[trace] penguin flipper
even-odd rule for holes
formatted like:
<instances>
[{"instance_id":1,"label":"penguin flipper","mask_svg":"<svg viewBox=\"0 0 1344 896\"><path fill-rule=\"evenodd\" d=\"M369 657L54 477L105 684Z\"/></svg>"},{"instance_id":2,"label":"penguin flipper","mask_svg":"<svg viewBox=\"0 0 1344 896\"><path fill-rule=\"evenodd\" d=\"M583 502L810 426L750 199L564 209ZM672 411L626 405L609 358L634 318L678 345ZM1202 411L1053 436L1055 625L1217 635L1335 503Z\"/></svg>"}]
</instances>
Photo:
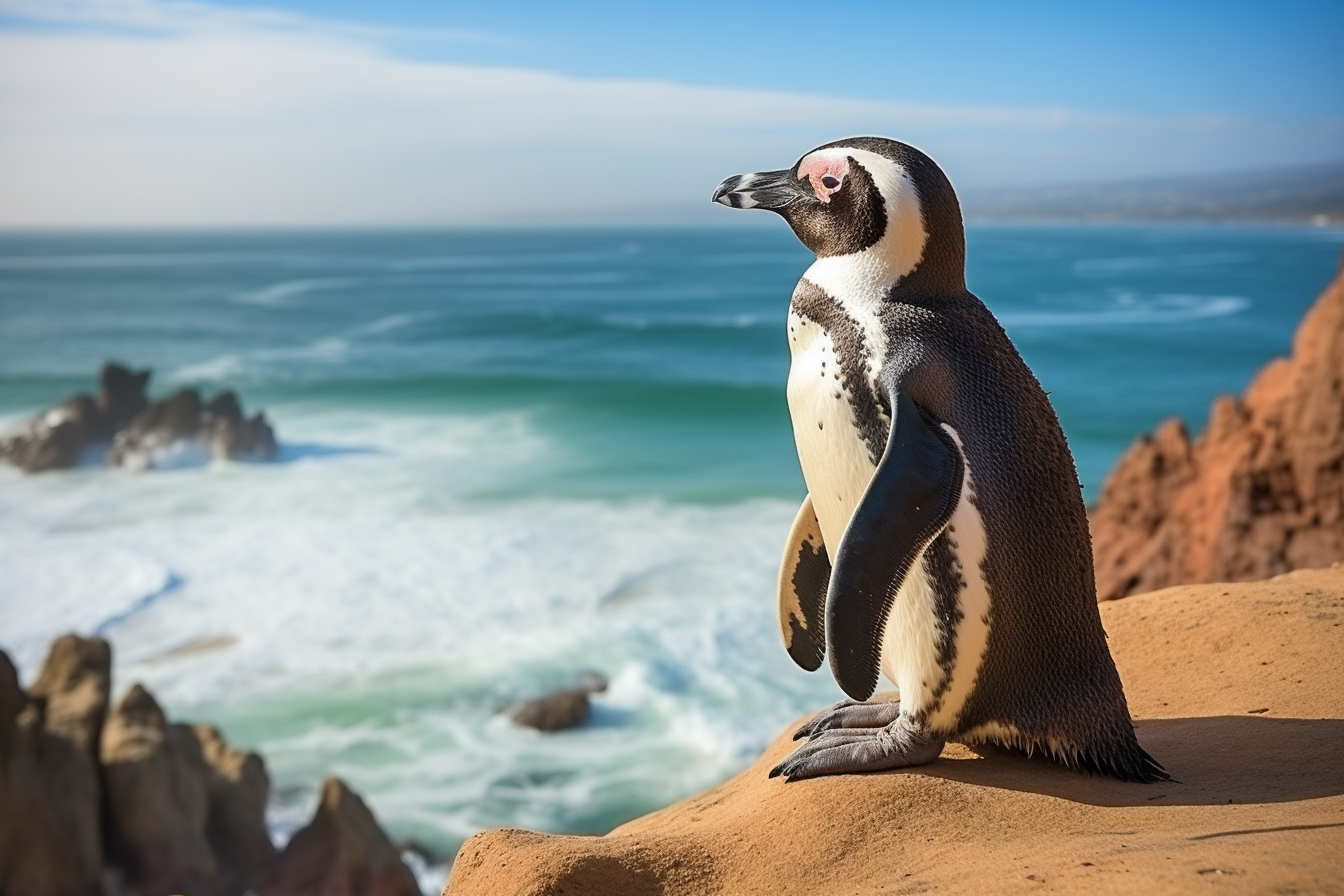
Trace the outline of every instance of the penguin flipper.
<instances>
[{"instance_id":1,"label":"penguin flipper","mask_svg":"<svg viewBox=\"0 0 1344 896\"><path fill-rule=\"evenodd\" d=\"M960 450L940 426L927 420L907 392L898 386L891 394L892 420L887 446L866 491L855 510L836 553L828 591L825 629L833 674L843 691L856 700L866 700L872 693L879 677L883 634L896 594L923 550L944 529L957 505L963 472Z\"/></svg>"},{"instance_id":2,"label":"penguin flipper","mask_svg":"<svg viewBox=\"0 0 1344 896\"><path fill-rule=\"evenodd\" d=\"M825 651L825 614L827 590L831 574L831 565L809 494L804 500L789 533L779 573L778 586L778 606L781 635L790 657L805 670L814 671L820 667Z\"/></svg>"}]
</instances>

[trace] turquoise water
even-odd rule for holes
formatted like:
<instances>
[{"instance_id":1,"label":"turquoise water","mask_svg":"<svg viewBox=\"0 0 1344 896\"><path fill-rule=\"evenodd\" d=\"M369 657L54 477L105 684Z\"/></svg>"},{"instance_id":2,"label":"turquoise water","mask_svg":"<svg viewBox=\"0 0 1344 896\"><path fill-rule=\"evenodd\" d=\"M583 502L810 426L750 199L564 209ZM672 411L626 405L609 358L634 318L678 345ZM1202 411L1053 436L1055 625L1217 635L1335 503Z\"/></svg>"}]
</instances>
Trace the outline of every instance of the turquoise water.
<instances>
[{"instance_id":1,"label":"turquoise water","mask_svg":"<svg viewBox=\"0 0 1344 896\"><path fill-rule=\"evenodd\" d=\"M318 233L0 234L0 425L7 427L76 390L87 390L105 358L154 368L153 395L181 385L237 389L248 409L265 408L283 445L280 464L190 466L141 475L86 469L27 478L0 470L0 643L31 677L51 636L68 629L105 634L116 647L116 690L145 681L176 717L209 720L265 754L277 789L271 816L279 837L304 818L322 773L346 776L396 835L417 837L445 855L479 826L515 823L549 830L598 831L718 781L741 767L791 718L839 695L825 674L807 675L789 664L774 632L773 583L780 545L802 493L783 394L788 359L782 330L788 294L810 258L782 226L737 229ZM969 230L969 285L997 313L1057 405L1090 501L1115 457L1140 432L1177 413L1198 429L1214 394L1240 390L1263 362L1287 351L1296 321L1334 272L1344 236L1338 231L1268 228L979 226ZM493 716L499 703L569 683L590 669L612 679L588 728L550 737L516 730Z\"/></svg>"}]
</instances>

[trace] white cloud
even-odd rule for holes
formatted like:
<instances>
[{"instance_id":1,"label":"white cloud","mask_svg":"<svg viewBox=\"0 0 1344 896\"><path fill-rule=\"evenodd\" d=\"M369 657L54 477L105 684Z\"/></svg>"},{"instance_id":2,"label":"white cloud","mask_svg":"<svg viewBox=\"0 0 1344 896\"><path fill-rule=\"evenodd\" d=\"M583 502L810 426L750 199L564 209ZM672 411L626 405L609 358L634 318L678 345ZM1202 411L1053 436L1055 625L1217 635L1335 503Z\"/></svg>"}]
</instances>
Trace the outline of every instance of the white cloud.
<instances>
[{"instance_id":1,"label":"white cloud","mask_svg":"<svg viewBox=\"0 0 1344 896\"><path fill-rule=\"evenodd\" d=\"M743 170L786 165L812 145L853 133L886 133L924 146L960 181L1011 182L1163 172L1153 165L1175 138L1195 147L1229 144L1235 121L1154 121L1069 111L948 107L651 82L576 78L539 71L406 60L390 54L358 26L334 25L267 10L229 10L200 3L138 0L0 0L0 13L128 29L0 31L0 225L217 224L415 224L714 215L707 198L719 178Z\"/></svg>"}]
</instances>

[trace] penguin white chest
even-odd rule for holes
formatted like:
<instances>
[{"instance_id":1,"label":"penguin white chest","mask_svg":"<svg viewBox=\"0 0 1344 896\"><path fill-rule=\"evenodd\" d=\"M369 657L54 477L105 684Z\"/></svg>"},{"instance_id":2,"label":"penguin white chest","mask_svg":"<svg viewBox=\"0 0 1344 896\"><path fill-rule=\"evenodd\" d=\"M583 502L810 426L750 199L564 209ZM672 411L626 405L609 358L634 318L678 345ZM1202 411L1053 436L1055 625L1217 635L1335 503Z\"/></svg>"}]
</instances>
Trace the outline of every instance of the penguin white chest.
<instances>
[{"instance_id":1,"label":"penguin white chest","mask_svg":"<svg viewBox=\"0 0 1344 896\"><path fill-rule=\"evenodd\" d=\"M788 335L792 359L787 388L787 395L798 457L828 551L832 557L860 499L872 478L875 468L857 425L832 337L823 327L791 310L788 319Z\"/></svg>"}]
</instances>

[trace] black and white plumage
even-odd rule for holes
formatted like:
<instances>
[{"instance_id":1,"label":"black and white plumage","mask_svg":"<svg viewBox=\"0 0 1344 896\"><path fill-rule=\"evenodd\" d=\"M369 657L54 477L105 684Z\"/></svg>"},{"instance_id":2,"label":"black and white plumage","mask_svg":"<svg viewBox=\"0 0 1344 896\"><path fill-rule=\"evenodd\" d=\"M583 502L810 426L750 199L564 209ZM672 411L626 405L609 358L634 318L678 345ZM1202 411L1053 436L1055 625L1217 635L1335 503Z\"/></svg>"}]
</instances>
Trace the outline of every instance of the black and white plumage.
<instances>
[{"instance_id":1,"label":"black and white plumage","mask_svg":"<svg viewBox=\"0 0 1344 896\"><path fill-rule=\"evenodd\" d=\"M988 309L965 288L965 233L955 192L941 169L922 152L898 141L863 136L813 149L788 170L736 176L719 185L713 200L734 208L765 208L780 214L817 258L796 287L789 307L788 336L792 359L787 393L798 453L809 492L790 533L780 577L780 622L787 649L802 667L815 670L827 653L837 682L852 699L818 716L798 732L809 740L772 772L792 779L920 764L937 758L945 739L993 742L1048 754L1063 763L1134 781L1164 780L1166 772L1139 746L1097 609L1089 532L1074 463L1048 398ZM868 703L881 673L897 686L900 703Z\"/></svg>"}]
</instances>

